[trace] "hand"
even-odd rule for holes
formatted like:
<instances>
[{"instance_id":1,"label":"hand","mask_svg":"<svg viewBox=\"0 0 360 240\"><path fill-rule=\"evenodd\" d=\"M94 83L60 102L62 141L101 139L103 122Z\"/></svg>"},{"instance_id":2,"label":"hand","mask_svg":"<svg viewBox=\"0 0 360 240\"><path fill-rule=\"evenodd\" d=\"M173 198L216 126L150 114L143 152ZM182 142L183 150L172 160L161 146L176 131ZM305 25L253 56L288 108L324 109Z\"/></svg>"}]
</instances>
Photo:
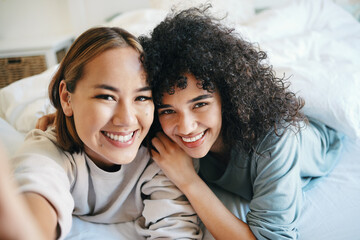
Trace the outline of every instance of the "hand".
<instances>
[{"instance_id":1,"label":"hand","mask_svg":"<svg viewBox=\"0 0 360 240\"><path fill-rule=\"evenodd\" d=\"M50 114L45 115L38 119L36 124L36 128L44 131L49 127L47 126L54 125L55 123L55 118L56 114L54 113Z\"/></svg>"},{"instance_id":2,"label":"hand","mask_svg":"<svg viewBox=\"0 0 360 240\"><path fill-rule=\"evenodd\" d=\"M152 157L168 178L180 189L185 186L192 183L192 179L198 176L194 168L193 162L192 158L185 153L182 149L162 132L158 132L152 140L152 145L156 148L151 150Z\"/></svg>"}]
</instances>

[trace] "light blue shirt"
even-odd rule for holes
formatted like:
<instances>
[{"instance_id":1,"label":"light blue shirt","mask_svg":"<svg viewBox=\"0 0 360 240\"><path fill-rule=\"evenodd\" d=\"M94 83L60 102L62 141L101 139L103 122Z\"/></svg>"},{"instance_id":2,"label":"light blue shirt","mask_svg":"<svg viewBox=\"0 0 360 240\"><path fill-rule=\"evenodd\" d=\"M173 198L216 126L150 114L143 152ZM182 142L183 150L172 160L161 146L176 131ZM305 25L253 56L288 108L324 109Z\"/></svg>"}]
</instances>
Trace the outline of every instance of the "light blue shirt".
<instances>
[{"instance_id":1,"label":"light blue shirt","mask_svg":"<svg viewBox=\"0 0 360 240\"><path fill-rule=\"evenodd\" d=\"M276 136L274 131L269 132L258 144L255 152L249 156L238 147L232 147L230 155L230 159L227 165L217 160L210 153L200 160L200 174L206 182L215 184L250 201L249 206L250 210L247 215L247 222L255 236L259 239L298 239L297 224L302 206L302 193L313 185L316 179L326 175L332 170L338 161L342 146L342 135L315 120L310 120L309 124L297 132L292 127L285 131L281 137Z\"/></svg>"}]
</instances>

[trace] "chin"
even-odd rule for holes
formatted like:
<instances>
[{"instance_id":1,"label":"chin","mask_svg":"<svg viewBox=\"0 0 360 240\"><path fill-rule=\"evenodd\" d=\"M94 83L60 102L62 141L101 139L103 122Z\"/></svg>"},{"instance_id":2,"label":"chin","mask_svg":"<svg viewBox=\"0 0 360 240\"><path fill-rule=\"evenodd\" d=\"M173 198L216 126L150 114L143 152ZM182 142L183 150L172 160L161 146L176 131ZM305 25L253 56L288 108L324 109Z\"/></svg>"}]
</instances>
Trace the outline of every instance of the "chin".
<instances>
[{"instance_id":1,"label":"chin","mask_svg":"<svg viewBox=\"0 0 360 240\"><path fill-rule=\"evenodd\" d=\"M118 165L127 164L131 163L136 157L136 152L135 154L131 153L129 154L125 154L121 152L114 155L113 153L110 157L109 155L109 159L111 159L111 162Z\"/></svg>"},{"instance_id":2,"label":"chin","mask_svg":"<svg viewBox=\"0 0 360 240\"><path fill-rule=\"evenodd\" d=\"M118 164L128 164L134 161L136 157L136 153L135 155L129 156L125 156L125 157L121 159L121 163Z\"/></svg>"},{"instance_id":3,"label":"chin","mask_svg":"<svg viewBox=\"0 0 360 240\"><path fill-rule=\"evenodd\" d=\"M195 158L201 158L206 156L209 151L185 151L190 157Z\"/></svg>"}]
</instances>

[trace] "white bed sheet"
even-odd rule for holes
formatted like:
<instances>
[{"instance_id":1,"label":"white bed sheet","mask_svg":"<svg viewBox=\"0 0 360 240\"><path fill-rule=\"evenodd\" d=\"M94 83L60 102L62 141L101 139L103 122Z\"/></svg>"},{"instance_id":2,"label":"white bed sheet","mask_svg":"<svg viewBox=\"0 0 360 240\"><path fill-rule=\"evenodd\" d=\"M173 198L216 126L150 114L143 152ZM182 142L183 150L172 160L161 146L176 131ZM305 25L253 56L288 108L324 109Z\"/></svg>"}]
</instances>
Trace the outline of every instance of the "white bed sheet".
<instances>
[{"instance_id":1,"label":"white bed sheet","mask_svg":"<svg viewBox=\"0 0 360 240\"><path fill-rule=\"evenodd\" d=\"M246 22L233 27L245 38L257 43L267 52L277 74L281 75L285 72L287 77L291 74L292 89L305 98L306 102L305 112L309 115L319 119L347 135L341 161L331 174L320 181L311 189L305 193L306 200L303 213L299 221L300 239L360 239L360 183L360 99L359 95L360 89L360 24L353 17L330 1L324 0L296 1L291 6L263 12ZM43 73L18 81L0 90L0 140L10 155L14 154L18 145L22 143L24 134L35 126L36 118L53 111L47 96L47 87L51 77L56 70L56 66ZM135 232L133 223L126 223L110 225L89 223L74 217L73 228L67 239L141 239ZM155 9L144 9L123 14L106 25L123 27L137 35L149 33L154 26L164 18L166 11ZM214 187L215 192L236 215L244 219L248 208L246 202L235 196ZM204 239L212 239L207 232Z\"/></svg>"}]
</instances>

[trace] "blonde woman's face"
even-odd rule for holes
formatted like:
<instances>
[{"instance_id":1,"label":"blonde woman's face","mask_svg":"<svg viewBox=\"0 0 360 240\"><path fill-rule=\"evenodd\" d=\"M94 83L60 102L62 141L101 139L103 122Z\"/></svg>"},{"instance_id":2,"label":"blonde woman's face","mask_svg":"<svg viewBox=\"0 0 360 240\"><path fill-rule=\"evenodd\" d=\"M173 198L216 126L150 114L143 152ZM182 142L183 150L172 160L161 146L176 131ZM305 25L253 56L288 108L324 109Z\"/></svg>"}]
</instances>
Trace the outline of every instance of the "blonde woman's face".
<instances>
[{"instance_id":1,"label":"blonde woman's face","mask_svg":"<svg viewBox=\"0 0 360 240\"><path fill-rule=\"evenodd\" d=\"M65 115L73 115L76 129L78 135L84 144L84 148L86 153L96 165L105 170L109 170L118 165L130 163L135 157L141 144L148 132L153 120L154 105L153 105L151 89L146 82L144 71L139 60L139 54L132 48L128 47L108 50L96 57L85 66L84 71L84 76L78 81L74 93L69 93L69 101L65 104L69 109L64 109Z\"/></svg>"}]
</instances>

